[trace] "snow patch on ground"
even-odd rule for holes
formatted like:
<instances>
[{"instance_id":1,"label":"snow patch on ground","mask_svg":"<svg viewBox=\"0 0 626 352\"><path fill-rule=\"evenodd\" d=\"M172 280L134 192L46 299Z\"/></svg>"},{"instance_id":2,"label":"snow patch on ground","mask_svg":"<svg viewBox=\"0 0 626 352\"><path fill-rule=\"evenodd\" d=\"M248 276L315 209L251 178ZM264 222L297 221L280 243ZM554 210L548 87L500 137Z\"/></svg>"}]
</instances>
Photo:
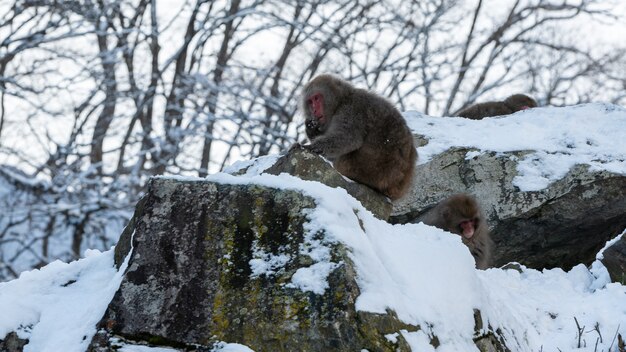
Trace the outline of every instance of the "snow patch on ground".
<instances>
[{"instance_id":1,"label":"snow patch on ground","mask_svg":"<svg viewBox=\"0 0 626 352\"><path fill-rule=\"evenodd\" d=\"M561 178L576 164L585 164L590 166L591 170L604 170L619 174L626 174L626 109L615 105L596 103L565 107L550 107L529 109L511 115L474 120L457 117L430 117L414 111L403 113L410 128L417 134L424 135L430 142L417 149L419 156L418 163L422 164L431 160L434 155L439 154L452 147L477 148L481 153L490 151L499 152L529 151L519 162L514 184L523 191L537 191L545 188L551 183ZM467 158L476 156L475 152L469 152Z\"/></svg>"},{"instance_id":2,"label":"snow patch on ground","mask_svg":"<svg viewBox=\"0 0 626 352\"><path fill-rule=\"evenodd\" d=\"M84 352L96 331L96 326L121 283L126 262L118 272L114 264L114 253L112 249L103 253L96 250L86 251L84 259L68 263L57 261L51 263L42 268L22 273L18 279L0 284L0 337L12 331L17 331L19 338L30 340L23 352Z\"/></svg>"}]
</instances>

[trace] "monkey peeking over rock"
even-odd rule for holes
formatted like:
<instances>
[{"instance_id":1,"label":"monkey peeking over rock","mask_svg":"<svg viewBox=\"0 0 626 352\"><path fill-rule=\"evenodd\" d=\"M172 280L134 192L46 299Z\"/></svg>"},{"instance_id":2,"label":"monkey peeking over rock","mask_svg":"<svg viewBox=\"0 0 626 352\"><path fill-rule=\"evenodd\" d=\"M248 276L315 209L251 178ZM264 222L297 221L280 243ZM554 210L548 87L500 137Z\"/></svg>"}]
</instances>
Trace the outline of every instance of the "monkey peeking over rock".
<instances>
[{"instance_id":1,"label":"monkey peeking over rock","mask_svg":"<svg viewBox=\"0 0 626 352\"><path fill-rule=\"evenodd\" d=\"M481 119L485 117L505 115L511 114L515 112L531 108L537 107L536 101L532 98L523 94L516 94L507 98L503 101L497 101L474 104L459 111L456 116L474 119Z\"/></svg>"},{"instance_id":2,"label":"monkey peeking over rock","mask_svg":"<svg viewBox=\"0 0 626 352\"><path fill-rule=\"evenodd\" d=\"M490 237L488 227L483 214L477 202L472 196L465 194L456 194L441 201L433 208L420 216L411 222L416 223L421 222L461 236L464 244L468 247L476 262L477 269L485 269L490 267L492 254L493 243Z\"/></svg>"},{"instance_id":3,"label":"monkey peeking over rock","mask_svg":"<svg viewBox=\"0 0 626 352\"><path fill-rule=\"evenodd\" d=\"M365 90L356 88L346 81L331 75L325 74L316 77L304 87L302 102L302 108L306 117L305 130L311 143L302 147L313 152L320 154L333 161L334 167L342 174L358 182L374 188L392 199L398 199L408 191L414 171L417 155L412 134L400 112L390 103L383 98Z\"/></svg>"}]
</instances>

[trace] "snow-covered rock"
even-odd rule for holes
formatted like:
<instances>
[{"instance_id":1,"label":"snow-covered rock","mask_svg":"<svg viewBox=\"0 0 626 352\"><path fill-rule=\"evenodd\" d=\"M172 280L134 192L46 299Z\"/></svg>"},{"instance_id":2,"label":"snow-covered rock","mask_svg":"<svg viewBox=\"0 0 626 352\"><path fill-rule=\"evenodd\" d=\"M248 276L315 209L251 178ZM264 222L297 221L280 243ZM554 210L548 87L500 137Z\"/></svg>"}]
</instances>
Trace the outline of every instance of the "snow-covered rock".
<instances>
[{"instance_id":1,"label":"snow-covered rock","mask_svg":"<svg viewBox=\"0 0 626 352\"><path fill-rule=\"evenodd\" d=\"M400 333L412 334L422 330L417 321L403 322L391 307L375 302L376 311L358 310L359 288L355 265L348 249L339 236L365 239L367 222L378 220L343 190L320 187L317 182L307 182L288 176L255 176L259 183L249 183L250 178L221 175L210 178L220 182L158 178L151 181L147 195L140 203L129 227L122 236L116 249L118 261L132 253L126 274L100 325L101 330L91 347L95 350L111 348L119 335L128 341L158 341L171 346L204 346L207 350L216 340L241 343L258 351L300 350L319 351L352 351L364 349L382 351L409 350L409 343L401 334L392 342L385 336ZM489 332L487 328L474 334L474 317L471 309L462 323L470 327L467 343ZM457 247L461 263L467 264L467 271L472 273L471 259L462 247ZM312 193L337 203L333 209L321 208ZM298 185L309 192L292 189L276 189L278 183ZM431 333L428 341L435 341L435 335Z\"/></svg>"},{"instance_id":2,"label":"snow-covered rock","mask_svg":"<svg viewBox=\"0 0 626 352\"><path fill-rule=\"evenodd\" d=\"M414 112L405 113L409 125L417 135L419 159L413 188L408 196L394 204L392 222L403 223L417 217L441 200L454 193L463 192L474 194L487 216L496 248L494 259L496 266L515 261L537 269L558 267L569 269L580 263L590 264L605 243L626 229L626 109L606 104L588 104L563 108L540 108L527 110L512 115L475 120L450 117L430 117Z\"/></svg>"}]
</instances>

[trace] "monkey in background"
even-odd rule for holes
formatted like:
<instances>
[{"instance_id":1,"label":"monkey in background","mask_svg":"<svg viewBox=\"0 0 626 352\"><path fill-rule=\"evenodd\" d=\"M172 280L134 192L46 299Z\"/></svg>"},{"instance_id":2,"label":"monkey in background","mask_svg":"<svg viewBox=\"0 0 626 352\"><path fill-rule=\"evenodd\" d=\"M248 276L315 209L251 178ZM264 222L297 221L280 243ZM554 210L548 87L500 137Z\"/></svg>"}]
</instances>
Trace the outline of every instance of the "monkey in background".
<instances>
[{"instance_id":1,"label":"monkey in background","mask_svg":"<svg viewBox=\"0 0 626 352\"><path fill-rule=\"evenodd\" d=\"M468 247L476 262L477 269L485 269L490 267L492 254L493 243L490 237L487 224L480 208L474 197L466 194L456 194L445 199L439 202L436 206L412 221L414 223L421 222L461 236L464 244Z\"/></svg>"},{"instance_id":2,"label":"monkey in background","mask_svg":"<svg viewBox=\"0 0 626 352\"><path fill-rule=\"evenodd\" d=\"M324 74L316 77L305 86L302 97L302 108L306 117L305 130L310 143L303 148L324 156L333 161L334 167L342 174L360 183L370 186L394 200L400 198L407 192L411 182L417 157L412 134L400 112L390 103L383 98L365 90L356 88L346 81L331 75Z\"/></svg>"},{"instance_id":3,"label":"monkey in background","mask_svg":"<svg viewBox=\"0 0 626 352\"><path fill-rule=\"evenodd\" d=\"M532 98L523 94L515 94L507 98L503 101L493 102L478 103L465 108L458 112L456 116L474 119L481 119L485 117L505 115L511 114L515 112L531 108L537 107L536 101Z\"/></svg>"}]
</instances>

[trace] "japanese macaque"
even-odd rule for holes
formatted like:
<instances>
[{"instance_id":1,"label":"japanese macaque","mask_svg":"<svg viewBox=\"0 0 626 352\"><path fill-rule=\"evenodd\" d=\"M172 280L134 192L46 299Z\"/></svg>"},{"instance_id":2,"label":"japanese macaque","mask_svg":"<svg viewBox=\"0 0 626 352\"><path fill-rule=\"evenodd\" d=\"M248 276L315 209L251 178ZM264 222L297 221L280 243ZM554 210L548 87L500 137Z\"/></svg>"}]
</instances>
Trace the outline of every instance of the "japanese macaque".
<instances>
[{"instance_id":1,"label":"japanese macaque","mask_svg":"<svg viewBox=\"0 0 626 352\"><path fill-rule=\"evenodd\" d=\"M311 143L302 147L313 152L320 154L333 161L334 167L342 174L358 182L374 188L392 199L398 199L406 193L411 183L417 156L412 134L400 112L390 103L381 97L362 89L357 89L347 82L331 75L324 74L316 77L305 86L302 101L302 108L306 117L305 126L306 133Z\"/></svg>"},{"instance_id":2,"label":"japanese macaque","mask_svg":"<svg viewBox=\"0 0 626 352\"><path fill-rule=\"evenodd\" d=\"M527 109L537 107L536 101L532 98L523 94L516 94L507 98L503 101L497 102L488 102L475 104L465 108L458 112L456 115L457 116L473 119L481 119L485 117L505 115L511 114L518 111Z\"/></svg>"},{"instance_id":3,"label":"japanese macaque","mask_svg":"<svg viewBox=\"0 0 626 352\"><path fill-rule=\"evenodd\" d=\"M479 206L474 198L466 194L457 194L445 199L440 202L433 208L413 221L414 223L421 222L461 236L463 243L469 247L471 253L475 259L477 268L482 269L488 268L491 264L491 259L493 243L490 237L487 224Z\"/></svg>"}]
</instances>

